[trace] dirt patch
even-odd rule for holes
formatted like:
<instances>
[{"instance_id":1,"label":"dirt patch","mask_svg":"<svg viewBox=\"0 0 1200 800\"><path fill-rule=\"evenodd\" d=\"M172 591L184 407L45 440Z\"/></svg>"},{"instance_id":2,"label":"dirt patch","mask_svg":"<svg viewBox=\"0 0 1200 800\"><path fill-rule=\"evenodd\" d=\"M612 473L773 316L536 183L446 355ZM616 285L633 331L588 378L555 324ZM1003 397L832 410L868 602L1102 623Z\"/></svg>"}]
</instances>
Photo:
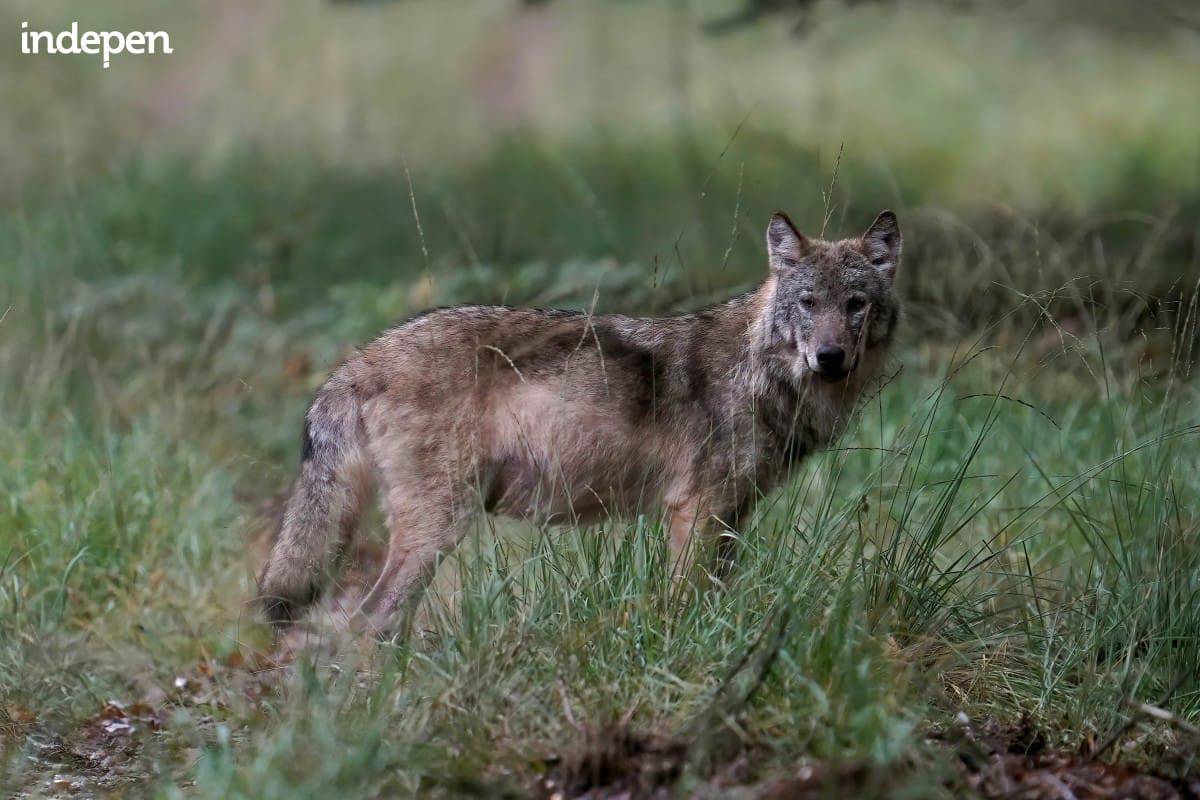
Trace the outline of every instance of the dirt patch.
<instances>
[{"instance_id":1,"label":"dirt patch","mask_svg":"<svg viewBox=\"0 0 1200 800\"><path fill-rule=\"evenodd\" d=\"M705 775L691 774L695 784L684 782L691 766L692 749L687 741L615 725L595 729L581 728L578 744L544 760L551 767L536 788L536 794L548 800L653 800L677 796L681 786L694 786L695 792L683 796L710 797L732 792L756 800L781 800L860 796L885 797L916 775L916 765L882 767L861 761L832 764L810 763L796 767L794 771L761 776L755 768L755 754L747 750L726 753ZM1185 778L1148 771L1132 765L1109 763L1080 754L1050 747L1046 736L1026 719L1017 725L1006 726L990 721L980 726L959 723L947 732L931 736L928 742L947 751L954 769L948 770L941 787L948 795L1017 800L1188 800L1200 799L1200 775Z\"/></svg>"},{"instance_id":2,"label":"dirt patch","mask_svg":"<svg viewBox=\"0 0 1200 800\"><path fill-rule=\"evenodd\" d=\"M1016 800L1058 800L1063 797L1084 800L1107 800L1121 798L1144 800L1189 800L1200 796L1200 775L1184 777L1156 773L1130 765L1106 762L1087 753L1051 748L1046 738L1027 717L1011 727L991 720L975 725L960 718L954 728L933 738L956 750L959 776L963 786L980 797Z\"/></svg>"},{"instance_id":3,"label":"dirt patch","mask_svg":"<svg viewBox=\"0 0 1200 800\"><path fill-rule=\"evenodd\" d=\"M110 698L96 713L63 732L41 725L33 714L10 706L4 714L19 724L34 772L41 776L36 796L61 797L119 793L154 779L153 754L169 746L170 719L177 710L189 709L194 730L202 739L215 725L215 718L224 714L233 704L259 709L263 700L273 694L284 672L273 660L263 656L248 658L236 650L223 661L205 660L174 676L168 686L154 688L133 702Z\"/></svg>"},{"instance_id":4,"label":"dirt patch","mask_svg":"<svg viewBox=\"0 0 1200 800\"><path fill-rule=\"evenodd\" d=\"M623 725L615 725L596 729L584 728L579 745L561 756L552 756L548 761L555 765L540 787L545 798L592 800L623 797L632 798L666 797L670 788L677 780L686 762L687 748L684 743L662 736L656 736L636 731Z\"/></svg>"},{"instance_id":5,"label":"dirt patch","mask_svg":"<svg viewBox=\"0 0 1200 800\"><path fill-rule=\"evenodd\" d=\"M851 763L834 766L805 764L793 773L764 779L755 768L767 755L752 748L725 748L707 752L712 761L696 760L695 741L636 731L620 723L596 729L582 727L579 744L560 755L552 755L544 761L552 767L537 788L537 795L548 800L662 800L679 796L718 797L733 793L754 800L786 800L792 798L851 797L881 789L885 777L866 763ZM682 786L693 790L679 795ZM701 763L709 764L702 772Z\"/></svg>"}]
</instances>

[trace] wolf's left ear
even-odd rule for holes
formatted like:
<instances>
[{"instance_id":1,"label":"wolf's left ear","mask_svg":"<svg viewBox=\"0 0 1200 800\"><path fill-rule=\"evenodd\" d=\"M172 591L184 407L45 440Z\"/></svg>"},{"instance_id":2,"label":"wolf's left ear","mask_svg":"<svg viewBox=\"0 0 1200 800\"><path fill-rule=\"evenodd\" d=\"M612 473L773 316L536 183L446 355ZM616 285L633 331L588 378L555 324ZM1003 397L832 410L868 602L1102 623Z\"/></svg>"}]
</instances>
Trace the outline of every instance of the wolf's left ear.
<instances>
[{"instance_id":1,"label":"wolf's left ear","mask_svg":"<svg viewBox=\"0 0 1200 800\"><path fill-rule=\"evenodd\" d=\"M862 237L863 249L872 265L890 278L894 276L901 254L902 238L896 216L891 210L883 210Z\"/></svg>"}]
</instances>

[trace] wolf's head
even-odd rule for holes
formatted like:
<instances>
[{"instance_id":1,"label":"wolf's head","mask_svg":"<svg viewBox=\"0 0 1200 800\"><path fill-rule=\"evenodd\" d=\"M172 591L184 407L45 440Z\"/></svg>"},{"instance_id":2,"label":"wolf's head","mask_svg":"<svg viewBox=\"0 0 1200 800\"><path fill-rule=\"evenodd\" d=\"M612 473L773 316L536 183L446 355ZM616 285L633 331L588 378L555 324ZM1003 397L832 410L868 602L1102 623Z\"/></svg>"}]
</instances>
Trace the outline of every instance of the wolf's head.
<instances>
[{"instance_id":1,"label":"wolf's head","mask_svg":"<svg viewBox=\"0 0 1200 800\"><path fill-rule=\"evenodd\" d=\"M899 311L893 284L901 253L901 235L895 214L884 210L861 237L831 242L809 238L800 233L784 213L775 213L767 229L769 261L775 287L768 318L767 350L783 361L795 380L811 373L831 383L843 380L891 342Z\"/></svg>"}]
</instances>

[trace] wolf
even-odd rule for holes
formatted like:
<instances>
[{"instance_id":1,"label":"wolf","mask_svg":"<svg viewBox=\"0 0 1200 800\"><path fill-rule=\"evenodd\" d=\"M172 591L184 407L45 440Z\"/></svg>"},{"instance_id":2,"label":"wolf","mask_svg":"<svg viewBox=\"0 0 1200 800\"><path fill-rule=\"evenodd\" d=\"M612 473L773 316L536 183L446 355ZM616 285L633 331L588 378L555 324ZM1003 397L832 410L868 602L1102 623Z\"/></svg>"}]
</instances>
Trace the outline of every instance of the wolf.
<instances>
[{"instance_id":1,"label":"wolf","mask_svg":"<svg viewBox=\"0 0 1200 800\"><path fill-rule=\"evenodd\" d=\"M280 627L296 620L320 594L353 537L361 511L378 485L390 537L383 568L353 618L385 636L413 612L441 557L455 549L479 511L554 523L587 524L601 517L662 511L676 578L688 575L700 551L713 555L719 568L731 564L738 531L751 515L756 501L780 483L806 455L832 442L879 369L896 330L901 309L894 286L903 243L896 215L883 210L861 237L833 241L806 237L781 211L771 216L766 233L768 274L757 288L711 307L675 316L641 317L470 305L428 311L392 328L337 367L317 394L305 416L300 469L257 586L266 617Z\"/></svg>"}]
</instances>

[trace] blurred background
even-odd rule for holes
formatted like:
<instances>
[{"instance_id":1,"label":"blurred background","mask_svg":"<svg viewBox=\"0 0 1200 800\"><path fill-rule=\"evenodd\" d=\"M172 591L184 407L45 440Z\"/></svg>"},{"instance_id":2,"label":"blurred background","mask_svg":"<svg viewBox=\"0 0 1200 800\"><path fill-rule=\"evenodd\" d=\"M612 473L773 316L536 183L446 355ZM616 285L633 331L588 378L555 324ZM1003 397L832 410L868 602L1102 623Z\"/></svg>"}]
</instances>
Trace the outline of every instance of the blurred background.
<instances>
[{"instance_id":1,"label":"blurred background","mask_svg":"<svg viewBox=\"0 0 1200 800\"><path fill-rule=\"evenodd\" d=\"M140 271L170 272L187 284L227 282L271 296L281 314L324 302L335 289L375 308L362 333L415 307L461 300L575 305L597 299L600 308L662 310L699 304L760 278L763 267L762 229L770 210L785 209L809 232L853 233L884 206L898 211L908 236L905 287L918 319L954 335L1008 312L1020 296L1069 287L1064 296L1105 301L1137 316L1129 295L1176 296L1181 272L1195 268L1200 188L1200 14L1190 2L824 2L773 0L386 2L261 1L76 3L51 0L9 0L4 24L58 31L77 18L83 30L166 30L174 55L116 57L107 71L91 56L22 55L14 45L3 51L0 187L8 238L28 236L19 215L52 204L84 225L95 249L57 253L79 280Z\"/></svg>"}]
</instances>

